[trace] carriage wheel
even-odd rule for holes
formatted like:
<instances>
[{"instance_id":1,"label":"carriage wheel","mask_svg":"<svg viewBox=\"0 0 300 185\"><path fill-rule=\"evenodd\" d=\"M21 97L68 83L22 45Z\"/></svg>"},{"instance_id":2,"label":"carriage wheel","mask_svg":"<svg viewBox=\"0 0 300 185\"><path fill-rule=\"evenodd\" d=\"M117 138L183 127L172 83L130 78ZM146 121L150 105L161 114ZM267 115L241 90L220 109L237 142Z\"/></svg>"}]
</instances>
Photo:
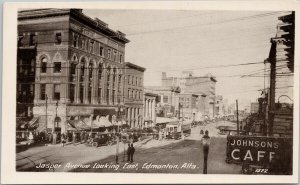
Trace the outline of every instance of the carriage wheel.
<instances>
[{"instance_id":1,"label":"carriage wheel","mask_svg":"<svg viewBox=\"0 0 300 185\"><path fill-rule=\"evenodd\" d=\"M93 142L92 145L94 147L98 147L98 143L97 142Z\"/></svg>"}]
</instances>

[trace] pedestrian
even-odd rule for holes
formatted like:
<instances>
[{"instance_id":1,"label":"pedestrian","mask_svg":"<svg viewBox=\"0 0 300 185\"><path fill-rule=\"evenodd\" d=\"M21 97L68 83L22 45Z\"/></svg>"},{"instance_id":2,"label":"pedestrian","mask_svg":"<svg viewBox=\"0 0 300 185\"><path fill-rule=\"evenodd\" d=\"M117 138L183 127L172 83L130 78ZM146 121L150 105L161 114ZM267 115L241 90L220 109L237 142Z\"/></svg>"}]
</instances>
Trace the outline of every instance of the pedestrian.
<instances>
[{"instance_id":1,"label":"pedestrian","mask_svg":"<svg viewBox=\"0 0 300 185\"><path fill-rule=\"evenodd\" d=\"M52 139L52 135L49 131L48 135L49 143L51 144Z\"/></svg>"},{"instance_id":2,"label":"pedestrian","mask_svg":"<svg viewBox=\"0 0 300 185\"><path fill-rule=\"evenodd\" d=\"M131 145L130 149L131 147L130 156L130 162L133 163L133 157L135 150L134 146L133 145L132 143Z\"/></svg>"},{"instance_id":3,"label":"pedestrian","mask_svg":"<svg viewBox=\"0 0 300 185\"><path fill-rule=\"evenodd\" d=\"M203 174L207 174L207 162L209 150L210 142L209 132L206 130L204 135L201 140L201 141L203 148L204 159Z\"/></svg>"},{"instance_id":4,"label":"pedestrian","mask_svg":"<svg viewBox=\"0 0 300 185\"><path fill-rule=\"evenodd\" d=\"M131 152L131 148L130 143L128 143L127 155L127 159L128 163L130 160Z\"/></svg>"},{"instance_id":5,"label":"pedestrian","mask_svg":"<svg viewBox=\"0 0 300 185\"><path fill-rule=\"evenodd\" d=\"M61 136L61 140L62 146L63 148L66 142L66 136L64 132Z\"/></svg>"},{"instance_id":6,"label":"pedestrian","mask_svg":"<svg viewBox=\"0 0 300 185\"><path fill-rule=\"evenodd\" d=\"M85 130L85 134L84 143L87 143L89 135Z\"/></svg>"},{"instance_id":7,"label":"pedestrian","mask_svg":"<svg viewBox=\"0 0 300 185\"><path fill-rule=\"evenodd\" d=\"M76 139L76 135L75 132L73 132L72 137L72 141L75 146Z\"/></svg>"},{"instance_id":8,"label":"pedestrian","mask_svg":"<svg viewBox=\"0 0 300 185\"><path fill-rule=\"evenodd\" d=\"M28 138L29 144L33 143L34 142L34 138L32 132L29 132L29 134Z\"/></svg>"},{"instance_id":9,"label":"pedestrian","mask_svg":"<svg viewBox=\"0 0 300 185\"><path fill-rule=\"evenodd\" d=\"M57 136L56 132L53 132L53 144L55 145L56 144Z\"/></svg>"}]
</instances>

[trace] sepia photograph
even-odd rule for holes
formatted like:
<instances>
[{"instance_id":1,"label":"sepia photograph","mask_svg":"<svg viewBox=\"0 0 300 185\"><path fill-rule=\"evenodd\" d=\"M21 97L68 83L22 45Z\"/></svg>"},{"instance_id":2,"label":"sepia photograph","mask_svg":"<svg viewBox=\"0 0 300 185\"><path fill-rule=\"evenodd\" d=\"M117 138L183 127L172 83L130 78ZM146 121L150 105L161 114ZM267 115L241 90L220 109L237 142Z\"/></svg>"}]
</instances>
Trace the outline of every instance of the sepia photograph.
<instances>
[{"instance_id":1,"label":"sepia photograph","mask_svg":"<svg viewBox=\"0 0 300 185\"><path fill-rule=\"evenodd\" d=\"M146 174L180 175L193 174L201 175L195 182L202 183L201 178L210 178L206 175L236 175L240 178L262 178L262 182L271 183L268 178L298 176L298 146L298 117L298 87L298 64L295 65L295 25L298 12L290 8L262 9L227 9L163 8L130 8L91 6L87 8L68 4L68 7L36 6L20 6L16 8L14 26L16 33L10 43L14 49L13 71L14 78L9 83L16 91L10 91L8 96L3 95L3 99L10 98L14 112L10 116L10 135L13 151L11 167L14 173L35 176L51 174L92 175L96 174L125 175L145 175L146 179L152 178Z\"/></svg>"}]
</instances>

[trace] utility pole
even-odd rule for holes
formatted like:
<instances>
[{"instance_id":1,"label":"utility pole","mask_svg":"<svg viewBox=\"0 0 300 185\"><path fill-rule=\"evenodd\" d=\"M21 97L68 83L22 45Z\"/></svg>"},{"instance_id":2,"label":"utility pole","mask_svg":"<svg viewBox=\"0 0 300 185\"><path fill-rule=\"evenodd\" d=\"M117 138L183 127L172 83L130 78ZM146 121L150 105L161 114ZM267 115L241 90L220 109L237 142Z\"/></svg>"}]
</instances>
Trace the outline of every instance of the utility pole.
<instances>
[{"instance_id":1,"label":"utility pole","mask_svg":"<svg viewBox=\"0 0 300 185\"><path fill-rule=\"evenodd\" d=\"M271 39L271 43L272 43L269 55L270 69L270 96L269 115L269 123L268 132L268 136L272 136L273 134L273 124L274 120L275 102L275 88L276 82L276 50L277 44L275 40Z\"/></svg>"},{"instance_id":2,"label":"utility pole","mask_svg":"<svg viewBox=\"0 0 300 185\"><path fill-rule=\"evenodd\" d=\"M239 118L238 105L238 100L236 100L236 105L237 119L237 134L239 135L240 134L239 129Z\"/></svg>"}]
</instances>

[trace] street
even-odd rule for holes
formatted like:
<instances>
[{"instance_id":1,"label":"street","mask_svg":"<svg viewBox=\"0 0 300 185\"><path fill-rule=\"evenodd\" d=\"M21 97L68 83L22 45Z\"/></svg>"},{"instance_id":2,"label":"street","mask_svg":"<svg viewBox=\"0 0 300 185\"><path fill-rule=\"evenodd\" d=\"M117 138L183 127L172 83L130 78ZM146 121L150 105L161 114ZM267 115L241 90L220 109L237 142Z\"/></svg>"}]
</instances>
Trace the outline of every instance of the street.
<instances>
[{"instance_id":1,"label":"street","mask_svg":"<svg viewBox=\"0 0 300 185\"><path fill-rule=\"evenodd\" d=\"M132 164L127 162L127 155L124 162L124 144L120 142L119 149L119 164L117 167L115 161L116 145L110 146L103 146L96 148L87 146L83 144L73 145L68 145L62 148L60 145L50 146L41 146L33 147L23 152L17 153L17 171L68 171L79 172L77 171L92 172L147 173L193 173L198 174L203 172L203 157L202 146L200 142L201 137L200 133L200 129L207 130L211 133L211 142L208 160L208 173L217 174L236 174L240 173L241 167L233 164L228 164L225 162L226 152L226 136L217 134L216 126L225 123L222 121L192 128L191 135L183 140L166 140L162 141L154 140L150 137L134 144L136 151L134 155L134 161Z\"/></svg>"}]
</instances>

